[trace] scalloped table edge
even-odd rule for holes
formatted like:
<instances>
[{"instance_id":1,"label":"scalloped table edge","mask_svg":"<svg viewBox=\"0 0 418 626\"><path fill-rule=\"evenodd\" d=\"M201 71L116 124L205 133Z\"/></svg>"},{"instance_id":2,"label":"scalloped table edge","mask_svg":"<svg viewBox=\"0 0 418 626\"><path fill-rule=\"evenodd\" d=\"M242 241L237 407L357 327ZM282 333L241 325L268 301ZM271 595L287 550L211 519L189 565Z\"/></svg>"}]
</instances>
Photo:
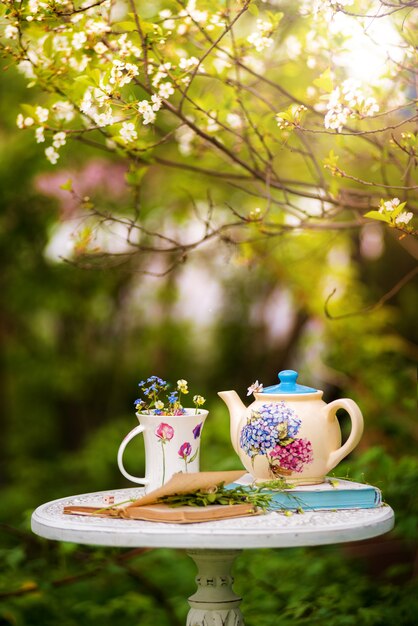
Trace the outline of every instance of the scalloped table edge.
<instances>
[{"instance_id":1,"label":"scalloped table edge","mask_svg":"<svg viewBox=\"0 0 418 626\"><path fill-rule=\"evenodd\" d=\"M42 505L35 510L32 516L32 529L34 533L48 539L94 545L121 547L142 547L196 549L220 549L277 548L333 544L368 539L388 532L394 527L394 512L389 506L370 509L350 509L335 511L311 511L289 517L276 512L256 516L184 525L105 518L96 518L65 515L59 512L65 504L88 503L109 494L118 495L122 500L127 494L138 498L141 489L126 489L86 494L58 499Z\"/></svg>"}]
</instances>

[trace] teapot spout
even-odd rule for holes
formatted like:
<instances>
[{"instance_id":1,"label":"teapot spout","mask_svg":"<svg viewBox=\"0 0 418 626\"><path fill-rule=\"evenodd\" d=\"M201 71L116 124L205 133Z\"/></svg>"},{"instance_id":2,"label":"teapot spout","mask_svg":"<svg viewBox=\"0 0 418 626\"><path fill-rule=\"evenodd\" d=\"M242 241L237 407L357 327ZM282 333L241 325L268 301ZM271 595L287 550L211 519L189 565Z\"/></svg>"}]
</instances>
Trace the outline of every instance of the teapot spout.
<instances>
[{"instance_id":1,"label":"teapot spout","mask_svg":"<svg viewBox=\"0 0 418 626\"><path fill-rule=\"evenodd\" d=\"M230 429L231 441L235 451L239 454L238 438L239 434L239 424L246 408L244 404L236 392L232 390L226 391L218 392L219 397L226 403L230 413Z\"/></svg>"}]
</instances>

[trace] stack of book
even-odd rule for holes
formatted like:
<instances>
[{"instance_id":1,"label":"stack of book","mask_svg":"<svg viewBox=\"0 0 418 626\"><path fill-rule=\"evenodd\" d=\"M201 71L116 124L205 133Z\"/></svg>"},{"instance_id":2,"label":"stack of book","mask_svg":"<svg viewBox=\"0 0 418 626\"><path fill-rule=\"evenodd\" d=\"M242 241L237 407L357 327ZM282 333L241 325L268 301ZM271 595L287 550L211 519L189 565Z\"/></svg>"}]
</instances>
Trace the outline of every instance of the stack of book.
<instances>
[{"instance_id":1,"label":"stack of book","mask_svg":"<svg viewBox=\"0 0 418 626\"><path fill-rule=\"evenodd\" d=\"M306 511L319 510L361 509L378 507L382 505L382 493L377 487L344 479L327 477L323 483L315 485L299 486L283 490L274 490L264 489L262 493L269 493L272 498L268 508L272 511L287 510L301 510ZM257 485L250 473L245 475L227 487L233 488L239 485L244 486L251 492Z\"/></svg>"}]
</instances>

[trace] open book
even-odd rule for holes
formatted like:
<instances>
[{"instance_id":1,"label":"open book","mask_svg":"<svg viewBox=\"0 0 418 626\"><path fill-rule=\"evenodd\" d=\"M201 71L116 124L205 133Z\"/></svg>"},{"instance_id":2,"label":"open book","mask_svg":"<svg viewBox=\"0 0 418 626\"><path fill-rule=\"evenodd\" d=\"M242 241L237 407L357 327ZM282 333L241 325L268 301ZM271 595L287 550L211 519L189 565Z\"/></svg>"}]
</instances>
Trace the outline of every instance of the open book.
<instances>
[{"instance_id":1,"label":"open book","mask_svg":"<svg viewBox=\"0 0 418 626\"><path fill-rule=\"evenodd\" d=\"M247 503L242 503L230 505L186 506L171 507L160 502L162 497L178 494L187 494L199 490L211 490L221 483L230 484L242 477L244 473L243 471L227 471L225 472L212 472L180 473L176 474L163 486L128 504L116 504L109 506L64 506L64 513L68 514L97 516L102 517L114 517L149 521L179 523L191 523L246 516L257 514L257 508Z\"/></svg>"}]
</instances>

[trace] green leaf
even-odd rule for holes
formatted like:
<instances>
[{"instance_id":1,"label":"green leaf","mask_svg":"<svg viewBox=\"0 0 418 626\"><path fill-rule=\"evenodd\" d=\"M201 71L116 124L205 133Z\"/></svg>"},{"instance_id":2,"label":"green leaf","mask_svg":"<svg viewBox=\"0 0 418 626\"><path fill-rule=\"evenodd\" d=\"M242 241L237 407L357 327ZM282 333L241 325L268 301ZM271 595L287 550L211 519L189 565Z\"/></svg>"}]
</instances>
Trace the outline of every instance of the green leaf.
<instances>
[{"instance_id":1,"label":"green leaf","mask_svg":"<svg viewBox=\"0 0 418 626\"><path fill-rule=\"evenodd\" d=\"M122 21L116 25L124 31L127 32L137 31L137 27L134 21Z\"/></svg>"},{"instance_id":2,"label":"green leaf","mask_svg":"<svg viewBox=\"0 0 418 626\"><path fill-rule=\"evenodd\" d=\"M73 190L72 183L72 179L68 179L67 181L59 186L60 188L61 189L67 191L71 191Z\"/></svg>"},{"instance_id":3,"label":"green leaf","mask_svg":"<svg viewBox=\"0 0 418 626\"><path fill-rule=\"evenodd\" d=\"M50 57L53 55L54 49L53 43L53 39L51 35L47 35L44 40L43 45L43 50L46 57Z\"/></svg>"},{"instance_id":4,"label":"green leaf","mask_svg":"<svg viewBox=\"0 0 418 626\"><path fill-rule=\"evenodd\" d=\"M147 166L139 167L131 170L125 174L125 179L128 184L132 186L139 186L148 170Z\"/></svg>"},{"instance_id":5,"label":"green leaf","mask_svg":"<svg viewBox=\"0 0 418 626\"><path fill-rule=\"evenodd\" d=\"M389 217L381 213L379 213L379 211L374 210L364 214L364 217L377 220L382 221L386 223L389 223L390 221Z\"/></svg>"},{"instance_id":6,"label":"green leaf","mask_svg":"<svg viewBox=\"0 0 418 626\"><path fill-rule=\"evenodd\" d=\"M100 70L96 68L96 69L91 70L88 74L89 77L92 82L98 86L100 85L101 75L101 74Z\"/></svg>"},{"instance_id":7,"label":"green leaf","mask_svg":"<svg viewBox=\"0 0 418 626\"><path fill-rule=\"evenodd\" d=\"M259 10L257 6L253 3L251 3L248 7L248 9L249 13L256 17L259 15Z\"/></svg>"},{"instance_id":8,"label":"green leaf","mask_svg":"<svg viewBox=\"0 0 418 626\"><path fill-rule=\"evenodd\" d=\"M330 68L327 68L319 77L313 80L313 84L320 89L325 92L329 93L333 91L333 82Z\"/></svg>"},{"instance_id":9,"label":"green leaf","mask_svg":"<svg viewBox=\"0 0 418 626\"><path fill-rule=\"evenodd\" d=\"M31 105L23 103L20 106L24 114L29 117L36 117L35 112L35 107Z\"/></svg>"},{"instance_id":10,"label":"green leaf","mask_svg":"<svg viewBox=\"0 0 418 626\"><path fill-rule=\"evenodd\" d=\"M91 84L91 79L85 74L82 75L75 78L74 77L74 82L77 83L82 84L86 86L90 86Z\"/></svg>"},{"instance_id":11,"label":"green leaf","mask_svg":"<svg viewBox=\"0 0 418 626\"><path fill-rule=\"evenodd\" d=\"M281 439L280 438L279 442L278 442L280 446L284 447L288 445L294 441L294 439L289 437Z\"/></svg>"},{"instance_id":12,"label":"green leaf","mask_svg":"<svg viewBox=\"0 0 418 626\"><path fill-rule=\"evenodd\" d=\"M406 202L402 202L404 203L400 203L390 214L390 216L392 220L395 220L402 211L406 205Z\"/></svg>"},{"instance_id":13,"label":"green leaf","mask_svg":"<svg viewBox=\"0 0 418 626\"><path fill-rule=\"evenodd\" d=\"M266 14L270 22L276 27L278 26L284 16L284 12L279 12L275 13L267 10Z\"/></svg>"}]
</instances>

